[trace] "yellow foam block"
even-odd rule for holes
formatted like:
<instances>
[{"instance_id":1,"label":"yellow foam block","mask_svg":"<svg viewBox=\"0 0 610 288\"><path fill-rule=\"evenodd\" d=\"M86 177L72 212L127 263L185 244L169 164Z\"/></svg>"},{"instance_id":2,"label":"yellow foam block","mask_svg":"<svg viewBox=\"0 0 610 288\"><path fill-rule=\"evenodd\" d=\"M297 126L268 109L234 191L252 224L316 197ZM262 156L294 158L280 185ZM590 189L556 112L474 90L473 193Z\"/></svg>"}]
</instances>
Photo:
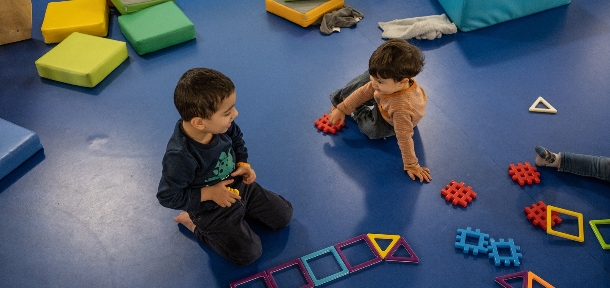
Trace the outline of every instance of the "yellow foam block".
<instances>
[{"instance_id":1,"label":"yellow foam block","mask_svg":"<svg viewBox=\"0 0 610 288\"><path fill-rule=\"evenodd\" d=\"M38 59L35 63L40 76L49 79L78 86L93 87L99 83L128 57L127 47L125 42L75 32L48 52Z\"/></svg>"},{"instance_id":2,"label":"yellow foam block","mask_svg":"<svg viewBox=\"0 0 610 288\"><path fill-rule=\"evenodd\" d=\"M78 32L91 35L105 37L108 32L108 27L109 9L106 0L71 0L73 1L53 2L48 3L41 29L45 43L59 43L74 32Z\"/></svg>"},{"instance_id":3,"label":"yellow foam block","mask_svg":"<svg viewBox=\"0 0 610 288\"><path fill-rule=\"evenodd\" d=\"M26 40L31 38L32 18L32 4L30 0L3 0L0 6L0 45L19 41Z\"/></svg>"},{"instance_id":4,"label":"yellow foam block","mask_svg":"<svg viewBox=\"0 0 610 288\"><path fill-rule=\"evenodd\" d=\"M303 27L307 27L315 22L325 14L341 8L344 6L344 0L320 0L298 1L291 1L287 2L283 0L265 0L266 7L266 11L279 16L297 24Z\"/></svg>"}]
</instances>

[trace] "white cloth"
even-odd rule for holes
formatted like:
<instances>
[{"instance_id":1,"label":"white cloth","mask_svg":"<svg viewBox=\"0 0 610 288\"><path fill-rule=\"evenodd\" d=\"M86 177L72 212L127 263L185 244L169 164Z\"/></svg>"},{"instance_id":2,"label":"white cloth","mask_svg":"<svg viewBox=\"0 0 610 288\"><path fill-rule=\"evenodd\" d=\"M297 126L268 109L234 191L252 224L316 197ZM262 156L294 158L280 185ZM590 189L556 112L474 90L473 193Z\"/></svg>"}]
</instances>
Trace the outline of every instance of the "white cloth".
<instances>
[{"instance_id":1,"label":"white cloth","mask_svg":"<svg viewBox=\"0 0 610 288\"><path fill-rule=\"evenodd\" d=\"M451 22L445 14L437 15L400 19L387 22L379 22L378 25L383 30L382 37L386 39L392 38L411 39L411 38L432 40L440 37L444 34L453 34L457 32L457 28L455 24Z\"/></svg>"}]
</instances>

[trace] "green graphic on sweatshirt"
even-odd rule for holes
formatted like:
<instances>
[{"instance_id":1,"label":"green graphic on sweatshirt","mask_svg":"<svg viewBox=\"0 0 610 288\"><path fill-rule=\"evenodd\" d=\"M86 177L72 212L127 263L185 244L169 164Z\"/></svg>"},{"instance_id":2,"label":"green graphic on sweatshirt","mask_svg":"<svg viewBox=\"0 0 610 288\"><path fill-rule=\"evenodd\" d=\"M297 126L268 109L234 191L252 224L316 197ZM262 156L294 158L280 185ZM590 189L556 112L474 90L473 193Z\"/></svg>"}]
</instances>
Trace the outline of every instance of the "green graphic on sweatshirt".
<instances>
[{"instance_id":1,"label":"green graphic on sweatshirt","mask_svg":"<svg viewBox=\"0 0 610 288\"><path fill-rule=\"evenodd\" d=\"M227 152L222 152L216 165L212 173L216 174L205 181L207 182L213 181L219 179L221 180L227 178L232 171L234 170L235 166L234 160L230 150Z\"/></svg>"}]
</instances>

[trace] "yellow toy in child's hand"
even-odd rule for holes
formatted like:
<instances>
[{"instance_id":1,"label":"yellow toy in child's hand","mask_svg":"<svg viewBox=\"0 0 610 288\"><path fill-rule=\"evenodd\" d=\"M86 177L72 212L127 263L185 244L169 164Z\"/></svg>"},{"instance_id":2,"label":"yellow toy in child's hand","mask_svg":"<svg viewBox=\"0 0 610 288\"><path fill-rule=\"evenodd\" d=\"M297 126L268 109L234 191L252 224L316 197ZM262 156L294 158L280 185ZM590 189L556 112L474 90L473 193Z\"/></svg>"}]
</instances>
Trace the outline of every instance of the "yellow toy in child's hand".
<instances>
[{"instance_id":1,"label":"yellow toy in child's hand","mask_svg":"<svg viewBox=\"0 0 610 288\"><path fill-rule=\"evenodd\" d=\"M233 188L227 187L226 186L227 190L230 190L228 191L232 192L238 196L239 196L239 190Z\"/></svg>"}]
</instances>

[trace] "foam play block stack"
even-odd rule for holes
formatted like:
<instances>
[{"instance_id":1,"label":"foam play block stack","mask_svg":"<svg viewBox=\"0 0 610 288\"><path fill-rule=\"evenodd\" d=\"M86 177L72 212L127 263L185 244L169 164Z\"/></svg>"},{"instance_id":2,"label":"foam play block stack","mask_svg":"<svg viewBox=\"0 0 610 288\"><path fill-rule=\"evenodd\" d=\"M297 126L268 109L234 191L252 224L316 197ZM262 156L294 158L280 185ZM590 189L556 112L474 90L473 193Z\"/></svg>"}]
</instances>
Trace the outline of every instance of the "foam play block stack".
<instances>
[{"instance_id":1,"label":"foam play block stack","mask_svg":"<svg viewBox=\"0 0 610 288\"><path fill-rule=\"evenodd\" d=\"M42 148L39 138L37 134L29 130L3 119L0 119L0 147L0 179L3 178Z\"/></svg>"},{"instance_id":2,"label":"foam play block stack","mask_svg":"<svg viewBox=\"0 0 610 288\"><path fill-rule=\"evenodd\" d=\"M149 7L165 2L174 0L111 0L113 4L121 14L127 14L142 10Z\"/></svg>"},{"instance_id":3,"label":"foam play block stack","mask_svg":"<svg viewBox=\"0 0 610 288\"><path fill-rule=\"evenodd\" d=\"M173 1L169 1L130 14L118 16L118 20L119 26L124 36L134 49L137 54L141 55L155 51L194 39L196 37L194 25L182 11Z\"/></svg>"},{"instance_id":4,"label":"foam play block stack","mask_svg":"<svg viewBox=\"0 0 610 288\"><path fill-rule=\"evenodd\" d=\"M469 0L438 0L441 5L452 22L457 26L459 30L465 32L474 30L540 12L550 9L569 4L570 0Z\"/></svg>"},{"instance_id":5,"label":"foam play block stack","mask_svg":"<svg viewBox=\"0 0 610 288\"><path fill-rule=\"evenodd\" d=\"M74 32L78 32L96 36L105 37L108 32L108 27L109 9L106 0L70 0L72 1L54 2L48 3L41 28L42 33L45 43L59 43Z\"/></svg>"},{"instance_id":6,"label":"foam play block stack","mask_svg":"<svg viewBox=\"0 0 610 288\"><path fill-rule=\"evenodd\" d=\"M94 87L117 67L128 57L127 47L125 42L75 32L41 57L35 62L39 75L42 77L69 84L86 87Z\"/></svg>"},{"instance_id":7,"label":"foam play block stack","mask_svg":"<svg viewBox=\"0 0 610 288\"><path fill-rule=\"evenodd\" d=\"M307 27L315 22L324 15L335 10L341 9L344 5L344 0L308 0L296 1L274 0L265 0L266 11L286 19L303 27Z\"/></svg>"},{"instance_id":8,"label":"foam play block stack","mask_svg":"<svg viewBox=\"0 0 610 288\"><path fill-rule=\"evenodd\" d=\"M29 39L31 38L32 18L32 5L30 0L3 0L0 6L0 45Z\"/></svg>"}]
</instances>

